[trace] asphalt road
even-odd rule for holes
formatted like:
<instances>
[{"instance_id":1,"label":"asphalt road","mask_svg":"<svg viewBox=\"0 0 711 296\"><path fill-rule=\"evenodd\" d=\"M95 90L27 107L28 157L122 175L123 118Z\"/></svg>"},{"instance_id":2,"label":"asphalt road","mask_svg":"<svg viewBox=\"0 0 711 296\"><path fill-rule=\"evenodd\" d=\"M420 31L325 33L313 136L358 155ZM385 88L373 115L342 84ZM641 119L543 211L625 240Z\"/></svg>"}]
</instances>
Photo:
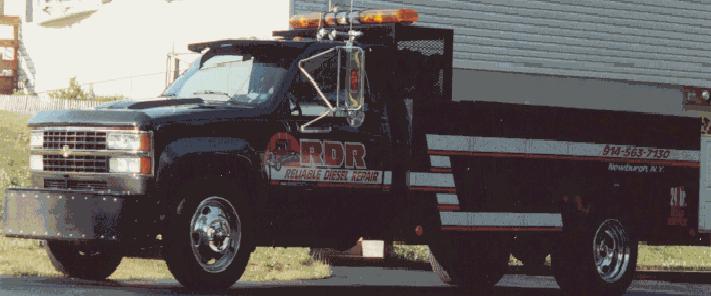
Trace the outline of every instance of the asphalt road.
<instances>
[{"instance_id":1,"label":"asphalt road","mask_svg":"<svg viewBox=\"0 0 711 296\"><path fill-rule=\"evenodd\" d=\"M393 270L380 267L334 267L334 277L325 280L277 282L238 282L233 288L222 295L259 296L282 295L330 295L345 296L356 295L360 296L399 295L413 296L418 295L477 295L482 293L470 292L443 285L433 272L419 271ZM0 296L41 295L100 295L113 296L156 295L213 295L192 293L179 287L175 281L112 281L98 282L59 278L21 278L1 277L0 282ZM493 295L521 296L534 295L561 295L553 278L541 276L506 275L495 289ZM653 295L657 296L676 295L711 295L711 284L697 284L675 283L660 281L636 280L627 295Z\"/></svg>"}]
</instances>

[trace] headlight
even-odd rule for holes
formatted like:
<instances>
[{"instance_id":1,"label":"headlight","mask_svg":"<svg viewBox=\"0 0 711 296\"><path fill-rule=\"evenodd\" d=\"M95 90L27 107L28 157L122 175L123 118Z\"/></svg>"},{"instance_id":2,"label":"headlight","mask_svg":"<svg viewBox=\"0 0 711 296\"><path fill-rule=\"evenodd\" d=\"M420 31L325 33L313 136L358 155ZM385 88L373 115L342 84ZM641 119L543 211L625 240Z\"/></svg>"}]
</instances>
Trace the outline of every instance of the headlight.
<instances>
[{"instance_id":1,"label":"headlight","mask_svg":"<svg viewBox=\"0 0 711 296\"><path fill-rule=\"evenodd\" d=\"M31 131L31 135L30 144L31 148L42 148L43 146L43 140L44 132L41 130Z\"/></svg>"},{"instance_id":2,"label":"headlight","mask_svg":"<svg viewBox=\"0 0 711 296\"><path fill-rule=\"evenodd\" d=\"M43 171L43 155L31 155L30 158L30 169L33 171Z\"/></svg>"},{"instance_id":3,"label":"headlight","mask_svg":"<svg viewBox=\"0 0 711 296\"><path fill-rule=\"evenodd\" d=\"M150 151L150 138L148 133L126 133L114 132L112 133L108 133L106 138L107 144L107 148L111 150L119 150L142 151Z\"/></svg>"},{"instance_id":4,"label":"headlight","mask_svg":"<svg viewBox=\"0 0 711 296\"><path fill-rule=\"evenodd\" d=\"M151 162L149 157L112 157L109 161L109 172L114 173L132 173L151 174Z\"/></svg>"}]
</instances>

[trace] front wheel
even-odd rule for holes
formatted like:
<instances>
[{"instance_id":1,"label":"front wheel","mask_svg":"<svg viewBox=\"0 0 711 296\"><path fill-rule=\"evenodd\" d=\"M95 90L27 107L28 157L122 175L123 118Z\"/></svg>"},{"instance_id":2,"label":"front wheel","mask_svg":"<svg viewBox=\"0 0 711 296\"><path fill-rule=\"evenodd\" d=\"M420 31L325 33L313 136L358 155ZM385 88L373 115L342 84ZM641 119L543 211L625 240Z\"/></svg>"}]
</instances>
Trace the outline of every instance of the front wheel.
<instances>
[{"instance_id":1,"label":"front wheel","mask_svg":"<svg viewBox=\"0 0 711 296\"><path fill-rule=\"evenodd\" d=\"M108 278L116 269L122 260L122 256L117 249L97 243L83 243L66 241L48 240L45 245L50 261L56 270L70 277L91 280L102 280Z\"/></svg>"},{"instance_id":2,"label":"front wheel","mask_svg":"<svg viewBox=\"0 0 711 296\"><path fill-rule=\"evenodd\" d=\"M569 295L623 295L631 283L636 267L638 242L631 234L623 222L616 218L606 218L587 223L581 223L577 229L568 229L563 235L552 255L552 270L556 280L563 292Z\"/></svg>"},{"instance_id":3,"label":"front wheel","mask_svg":"<svg viewBox=\"0 0 711 296\"><path fill-rule=\"evenodd\" d=\"M169 269L175 278L184 286L191 289L208 290L216 290L228 288L241 277L244 272L250 256L251 250L248 243L250 238L246 230L249 223L246 218L245 210L239 198L230 194L230 190L222 190L215 188L210 190L198 191L191 190L185 191L188 196L176 208L169 221L168 238L166 246L165 259Z\"/></svg>"}]
</instances>

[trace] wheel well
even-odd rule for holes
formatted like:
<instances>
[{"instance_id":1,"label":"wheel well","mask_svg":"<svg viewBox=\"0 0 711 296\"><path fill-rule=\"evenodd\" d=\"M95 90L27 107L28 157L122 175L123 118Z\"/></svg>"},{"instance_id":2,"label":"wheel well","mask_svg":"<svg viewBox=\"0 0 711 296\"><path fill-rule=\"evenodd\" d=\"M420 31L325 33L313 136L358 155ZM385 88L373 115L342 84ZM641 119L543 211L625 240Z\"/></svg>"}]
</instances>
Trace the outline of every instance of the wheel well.
<instances>
[{"instance_id":1,"label":"wheel well","mask_svg":"<svg viewBox=\"0 0 711 296\"><path fill-rule=\"evenodd\" d=\"M617 182L606 178L596 178L587 176L583 177L567 178L561 183L570 182L566 185L560 186L555 194L560 200L561 204L561 212L564 216L564 221L566 220L565 215L573 213L575 217L582 215L594 218L613 217L621 219L629 226L631 231L635 232L641 224L639 207L635 206L634 202L637 200L635 195L637 194L630 185L626 188Z\"/></svg>"},{"instance_id":2,"label":"wheel well","mask_svg":"<svg viewBox=\"0 0 711 296\"><path fill-rule=\"evenodd\" d=\"M259 200L264 200L257 197L264 193L260 189L264 179L256 168L252 167L252 163L247 157L236 157L233 155L219 155L207 156L203 154L184 157L176 161L162 169L157 177L157 194L160 201L166 204L173 204L180 201L174 200L175 191L185 187L186 184L192 184L192 186L212 186L219 184L226 186L232 186L241 188L246 195L246 201L251 207L256 207Z\"/></svg>"}]
</instances>

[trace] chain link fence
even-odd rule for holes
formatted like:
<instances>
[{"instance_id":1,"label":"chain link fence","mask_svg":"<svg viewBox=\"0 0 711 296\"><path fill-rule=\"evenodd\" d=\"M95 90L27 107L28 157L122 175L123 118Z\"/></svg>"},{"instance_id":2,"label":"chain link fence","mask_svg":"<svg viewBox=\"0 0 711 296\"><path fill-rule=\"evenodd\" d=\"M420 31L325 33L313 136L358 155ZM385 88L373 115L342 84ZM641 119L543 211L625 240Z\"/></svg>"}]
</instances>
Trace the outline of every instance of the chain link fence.
<instances>
[{"instance_id":1,"label":"chain link fence","mask_svg":"<svg viewBox=\"0 0 711 296\"><path fill-rule=\"evenodd\" d=\"M29 95L0 95L0 110L3 110L27 114L34 114L43 111L77 109L91 109L99 105L106 103L105 101L81 100L61 99L56 99L43 96Z\"/></svg>"}]
</instances>

